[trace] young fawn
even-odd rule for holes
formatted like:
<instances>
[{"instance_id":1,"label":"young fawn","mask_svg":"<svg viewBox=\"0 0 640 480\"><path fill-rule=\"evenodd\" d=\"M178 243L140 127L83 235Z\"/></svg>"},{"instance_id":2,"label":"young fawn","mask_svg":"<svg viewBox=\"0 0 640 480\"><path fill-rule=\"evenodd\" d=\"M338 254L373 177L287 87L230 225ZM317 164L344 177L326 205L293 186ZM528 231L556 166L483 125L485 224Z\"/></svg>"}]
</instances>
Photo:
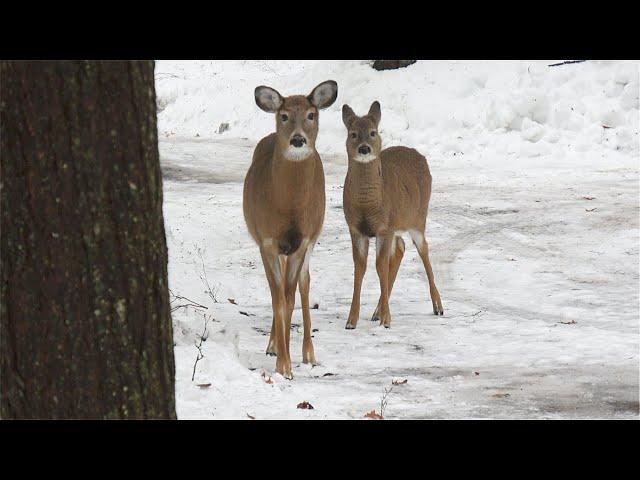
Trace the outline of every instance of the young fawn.
<instances>
[{"instance_id":1,"label":"young fawn","mask_svg":"<svg viewBox=\"0 0 640 480\"><path fill-rule=\"evenodd\" d=\"M346 145L349 164L343 192L343 207L351 236L353 258L355 266L353 298L346 328L355 329L359 318L361 286L367 263L369 238L376 237L376 267L380 283L380 299L371 321L380 320L380 324L388 328L391 321L388 301L405 249L401 234L405 232L409 233L420 255L427 274L434 314L443 316L443 310L429 258L425 230L432 180L426 158L415 150L405 147L391 147L381 151L381 141L378 131L381 114L379 102L375 101L366 116L358 117L348 105L344 105L342 111L343 121L348 131Z\"/></svg>"},{"instance_id":2,"label":"young fawn","mask_svg":"<svg viewBox=\"0 0 640 480\"><path fill-rule=\"evenodd\" d=\"M272 298L273 319L267 354L277 355L276 371L287 378L292 379L291 362L289 349L291 319L295 301L296 288L299 283L303 311L304 331L302 354L304 363L316 363L311 336L311 321L309 309L309 260L323 224L325 208L325 182L322 162L315 148L319 119L318 110L326 108L333 104L337 96L337 84L333 81L326 81L317 86L308 96L296 95L284 98L274 89L263 86L255 88L255 101L262 110L276 114L276 131L262 139L255 149L252 162L245 179L243 198L244 216L249 232L259 247Z\"/></svg>"}]
</instances>

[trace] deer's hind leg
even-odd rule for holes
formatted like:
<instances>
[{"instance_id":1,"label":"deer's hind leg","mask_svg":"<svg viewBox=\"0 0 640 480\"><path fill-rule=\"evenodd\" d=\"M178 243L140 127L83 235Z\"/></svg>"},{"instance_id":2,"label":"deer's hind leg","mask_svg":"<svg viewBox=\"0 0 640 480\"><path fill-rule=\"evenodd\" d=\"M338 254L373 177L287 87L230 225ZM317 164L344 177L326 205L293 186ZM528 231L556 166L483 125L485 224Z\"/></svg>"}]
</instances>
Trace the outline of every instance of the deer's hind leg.
<instances>
[{"instance_id":1,"label":"deer's hind leg","mask_svg":"<svg viewBox=\"0 0 640 480\"><path fill-rule=\"evenodd\" d=\"M423 231L411 230L410 232L413 242L416 247L424 265L428 279L431 299L434 313L436 315L443 315L443 309L440 295L436 286L433 272L429 257L429 251L427 242Z\"/></svg>"},{"instance_id":2,"label":"deer's hind leg","mask_svg":"<svg viewBox=\"0 0 640 480\"><path fill-rule=\"evenodd\" d=\"M395 243L395 250L392 245L392 251L389 266L389 297L390 297L400 264L402 260L405 250L405 244L401 236L397 236L394 241ZM377 307L370 321L380 321L379 313L381 304L381 296L380 298Z\"/></svg>"}]
</instances>

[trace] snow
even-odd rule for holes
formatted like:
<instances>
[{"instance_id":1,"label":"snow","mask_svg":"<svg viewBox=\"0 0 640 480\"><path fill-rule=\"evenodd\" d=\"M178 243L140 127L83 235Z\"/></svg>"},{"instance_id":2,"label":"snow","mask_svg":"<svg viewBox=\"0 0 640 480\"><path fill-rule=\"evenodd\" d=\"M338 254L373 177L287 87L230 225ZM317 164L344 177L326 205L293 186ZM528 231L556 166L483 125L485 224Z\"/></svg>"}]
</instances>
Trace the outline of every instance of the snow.
<instances>
[{"instance_id":1,"label":"snow","mask_svg":"<svg viewBox=\"0 0 640 480\"><path fill-rule=\"evenodd\" d=\"M387 388L384 418L638 418L639 306L639 62L595 61L550 67L556 60L527 62L422 61L401 70L377 72L364 61L158 61L156 67L161 161L164 175L164 211L169 251L170 290L208 308L180 307L174 311L177 411L179 419L358 418L379 406ZM253 89L265 84L285 95L307 93L328 78L339 82L338 101L320 114L318 148L325 166L327 199L325 225L311 260L311 299L315 354L321 364L313 368L301 363L302 323L299 301L294 312L291 345L294 378L291 382L274 373L275 359L264 354L271 324L271 300L258 249L247 232L242 213L242 184L256 142L274 129L274 118L254 105ZM435 276L445 310L444 317L433 316L422 262L406 234L407 248L390 301L392 321L390 330L368 321L380 294L372 248L363 285L361 317L356 330L345 330L353 286L351 246L341 206L346 165L345 134L340 107L347 102L357 114L364 114L375 99L383 106L380 133L384 144L413 146L427 156L434 179L427 233ZM192 383L198 335L203 331L204 316L211 319ZM209 282L217 302L207 293L201 276ZM312 410L295 408L302 401L311 402ZM407 384L391 385L393 379L407 380ZM174 307L188 302L176 298Z\"/></svg>"}]
</instances>

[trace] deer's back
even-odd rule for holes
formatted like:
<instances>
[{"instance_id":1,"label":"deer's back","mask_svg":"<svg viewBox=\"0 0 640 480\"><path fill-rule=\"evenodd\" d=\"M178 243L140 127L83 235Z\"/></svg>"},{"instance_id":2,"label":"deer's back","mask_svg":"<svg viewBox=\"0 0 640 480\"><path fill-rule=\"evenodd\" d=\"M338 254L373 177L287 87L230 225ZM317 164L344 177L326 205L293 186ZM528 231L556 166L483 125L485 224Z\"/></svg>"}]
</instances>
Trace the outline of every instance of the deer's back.
<instances>
[{"instance_id":1,"label":"deer's back","mask_svg":"<svg viewBox=\"0 0 640 480\"><path fill-rule=\"evenodd\" d=\"M383 149L380 154L384 187L384 202L389 205L389 222L391 226L400 230L406 230L412 228L424 228L431 191L431 176L426 158L414 149L400 146Z\"/></svg>"}]
</instances>

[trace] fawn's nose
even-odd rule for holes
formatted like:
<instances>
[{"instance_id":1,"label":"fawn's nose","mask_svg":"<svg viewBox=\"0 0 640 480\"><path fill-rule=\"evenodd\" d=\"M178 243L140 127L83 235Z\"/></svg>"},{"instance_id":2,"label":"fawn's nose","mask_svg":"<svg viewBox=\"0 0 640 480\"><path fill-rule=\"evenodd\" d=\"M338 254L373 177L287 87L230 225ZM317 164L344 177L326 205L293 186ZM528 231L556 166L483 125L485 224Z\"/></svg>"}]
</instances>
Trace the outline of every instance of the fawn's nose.
<instances>
[{"instance_id":1,"label":"fawn's nose","mask_svg":"<svg viewBox=\"0 0 640 480\"><path fill-rule=\"evenodd\" d=\"M358 153L365 155L369 154L371 151L370 147L366 145L360 145L358 149Z\"/></svg>"},{"instance_id":2,"label":"fawn's nose","mask_svg":"<svg viewBox=\"0 0 640 480\"><path fill-rule=\"evenodd\" d=\"M306 138L301 135L297 134L296 134L291 138L290 143L290 145L295 146L293 147L299 148L306 144Z\"/></svg>"}]
</instances>

